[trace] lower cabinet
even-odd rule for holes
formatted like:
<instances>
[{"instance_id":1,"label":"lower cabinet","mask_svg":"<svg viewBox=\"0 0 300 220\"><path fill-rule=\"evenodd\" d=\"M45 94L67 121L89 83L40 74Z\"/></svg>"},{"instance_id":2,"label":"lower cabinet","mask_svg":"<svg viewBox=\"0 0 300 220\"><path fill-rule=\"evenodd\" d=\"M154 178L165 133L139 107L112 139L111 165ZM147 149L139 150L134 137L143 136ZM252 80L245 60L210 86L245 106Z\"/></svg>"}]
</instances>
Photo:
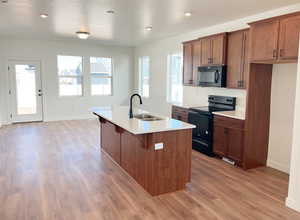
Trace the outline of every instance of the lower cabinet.
<instances>
[{"instance_id":1,"label":"lower cabinet","mask_svg":"<svg viewBox=\"0 0 300 220\"><path fill-rule=\"evenodd\" d=\"M101 146L106 153L110 155L110 157L119 164L120 164L121 160L121 145L120 143L121 139L121 135L118 127L111 123L107 121L102 119L101 122Z\"/></svg>"},{"instance_id":2,"label":"lower cabinet","mask_svg":"<svg viewBox=\"0 0 300 220\"><path fill-rule=\"evenodd\" d=\"M134 135L126 131L123 131L121 137L121 144L122 148L121 157L121 164L122 168L142 185L144 186L145 185L145 181L144 177L146 172L147 172L145 164L146 162L145 158L147 150L146 145L146 136L144 135Z\"/></svg>"},{"instance_id":3,"label":"lower cabinet","mask_svg":"<svg viewBox=\"0 0 300 220\"><path fill-rule=\"evenodd\" d=\"M244 142L244 121L242 120L219 116L214 116L214 130L213 149L214 153L220 156L229 158L234 161L239 165L242 165L243 158Z\"/></svg>"},{"instance_id":4,"label":"lower cabinet","mask_svg":"<svg viewBox=\"0 0 300 220\"><path fill-rule=\"evenodd\" d=\"M172 118L178 120L186 122L188 122L188 109L183 107L176 106L172 106Z\"/></svg>"}]
</instances>

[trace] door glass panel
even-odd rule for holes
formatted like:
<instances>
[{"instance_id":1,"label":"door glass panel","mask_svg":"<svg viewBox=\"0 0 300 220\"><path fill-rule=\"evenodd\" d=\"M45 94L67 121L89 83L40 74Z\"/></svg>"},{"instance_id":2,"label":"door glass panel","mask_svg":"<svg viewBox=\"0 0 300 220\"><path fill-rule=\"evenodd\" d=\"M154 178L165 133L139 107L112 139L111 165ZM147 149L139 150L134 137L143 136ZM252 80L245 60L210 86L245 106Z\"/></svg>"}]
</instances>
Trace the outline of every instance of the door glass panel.
<instances>
[{"instance_id":1,"label":"door glass panel","mask_svg":"<svg viewBox=\"0 0 300 220\"><path fill-rule=\"evenodd\" d=\"M36 114L37 112L36 88L36 84L35 71L36 71L35 66L31 65L15 65L16 75L16 85L17 107L17 114L20 115Z\"/></svg>"}]
</instances>

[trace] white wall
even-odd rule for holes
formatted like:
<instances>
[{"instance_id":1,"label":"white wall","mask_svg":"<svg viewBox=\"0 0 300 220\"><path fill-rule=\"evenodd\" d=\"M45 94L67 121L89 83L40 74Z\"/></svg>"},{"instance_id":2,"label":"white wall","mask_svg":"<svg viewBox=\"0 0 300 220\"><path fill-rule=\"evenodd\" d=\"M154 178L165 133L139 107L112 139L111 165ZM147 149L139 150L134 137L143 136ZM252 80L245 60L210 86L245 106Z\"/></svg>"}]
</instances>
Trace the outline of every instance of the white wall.
<instances>
[{"instance_id":1,"label":"white wall","mask_svg":"<svg viewBox=\"0 0 300 220\"><path fill-rule=\"evenodd\" d=\"M287 206L296 210L300 212L300 174L299 170L300 166L300 134L299 136L300 130L300 76L300 59L298 59L298 67L297 71L296 88L295 104L294 113L294 124L292 133L293 133L292 145L291 164L289 183L289 188L288 197L286 200L286 204ZM300 56L300 49L299 51L299 58Z\"/></svg>"},{"instance_id":2,"label":"white wall","mask_svg":"<svg viewBox=\"0 0 300 220\"><path fill-rule=\"evenodd\" d=\"M11 58L41 60L41 67L44 98L44 121L66 119L74 119L92 117L88 110L92 106L119 104L126 102L128 98L128 94L132 91L133 65L133 49L129 47L125 47L103 46L83 41L82 42L54 41L22 40L18 40L0 39L0 118L6 124L9 120L9 101L7 98L8 84L7 61ZM65 97L63 98L58 96L58 87L57 64L56 57L58 54L63 55L73 55L84 56L84 67L85 71L84 84L84 96L80 97ZM112 56L114 63L113 88L113 96L89 96L89 79L88 75L89 71L88 56Z\"/></svg>"},{"instance_id":3,"label":"white wall","mask_svg":"<svg viewBox=\"0 0 300 220\"><path fill-rule=\"evenodd\" d=\"M284 172L289 173L290 167L291 154L292 140L292 134L294 118L294 109L296 89L297 68L297 64L278 64L273 66L272 84L271 103L270 128L269 148L267 165L271 167L275 168Z\"/></svg>"}]
</instances>

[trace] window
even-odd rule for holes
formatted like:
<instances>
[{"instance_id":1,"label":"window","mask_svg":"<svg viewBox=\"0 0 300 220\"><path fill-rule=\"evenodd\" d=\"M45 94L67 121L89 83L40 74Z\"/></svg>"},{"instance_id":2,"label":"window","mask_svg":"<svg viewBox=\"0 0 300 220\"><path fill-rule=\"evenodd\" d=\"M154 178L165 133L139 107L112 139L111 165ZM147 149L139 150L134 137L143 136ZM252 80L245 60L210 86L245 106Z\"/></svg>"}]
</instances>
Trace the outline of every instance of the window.
<instances>
[{"instance_id":1,"label":"window","mask_svg":"<svg viewBox=\"0 0 300 220\"><path fill-rule=\"evenodd\" d=\"M182 102L183 95L182 76L182 63L183 61L182 54L172 54L168 55L168 66L167 85L167 101L170 102L174 103L178 103Z\"/></svg>"},{"instance_id":2,"label":"window","mask_svg":"<svg viewBox=\"0 0 300 220\"><path fill-rule=\"evenodd\" d=\"M140 92L143 97L149 97L149 86L150 74L149 69L150 65L150 61L149 57L145 56L139 58L139 88Z\"/></svg>"},{"instance_id":3,"label":"window","mask_svg":"<svg viewBox=\"0 0 300 220\"><path fill-rule=\"evenodd\" d=\"M91 95L111 95L112 93L112 60L111 58L97 57L90 57L90 61L91 81Z\"/></svg>"},{"instance_id":4,"label":"window","mask_svg":"<svg viewBox=\"0 0 300 220\"><path fill-rule=\"evenodd\" d=\"M82 70L82 62L83 58L79 56L64 56L58 55L57 58L58 65L59 87L59 96L82 96L82 83L83 79Z\"/></svg>"}]
</instances>

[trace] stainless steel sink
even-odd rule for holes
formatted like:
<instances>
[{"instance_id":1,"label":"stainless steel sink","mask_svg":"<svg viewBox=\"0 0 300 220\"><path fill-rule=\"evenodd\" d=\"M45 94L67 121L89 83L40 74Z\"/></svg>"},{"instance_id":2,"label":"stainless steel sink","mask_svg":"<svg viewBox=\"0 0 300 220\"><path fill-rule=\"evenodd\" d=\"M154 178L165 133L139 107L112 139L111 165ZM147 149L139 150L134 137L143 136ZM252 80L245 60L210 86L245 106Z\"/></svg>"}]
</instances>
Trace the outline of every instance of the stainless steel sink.
<instances>
[{"instance_id":1,"label":"stainless steel sink","mask_svg":"<svg viewBox=\"0 0 300 220\"><path fill-rule=\"evenodd\" d=\"M136 118L140 120L147 121L158 121L163 119L149 114L138 114L133 116L135 117L133 118Z\"/></svg>"}]
</instances>

